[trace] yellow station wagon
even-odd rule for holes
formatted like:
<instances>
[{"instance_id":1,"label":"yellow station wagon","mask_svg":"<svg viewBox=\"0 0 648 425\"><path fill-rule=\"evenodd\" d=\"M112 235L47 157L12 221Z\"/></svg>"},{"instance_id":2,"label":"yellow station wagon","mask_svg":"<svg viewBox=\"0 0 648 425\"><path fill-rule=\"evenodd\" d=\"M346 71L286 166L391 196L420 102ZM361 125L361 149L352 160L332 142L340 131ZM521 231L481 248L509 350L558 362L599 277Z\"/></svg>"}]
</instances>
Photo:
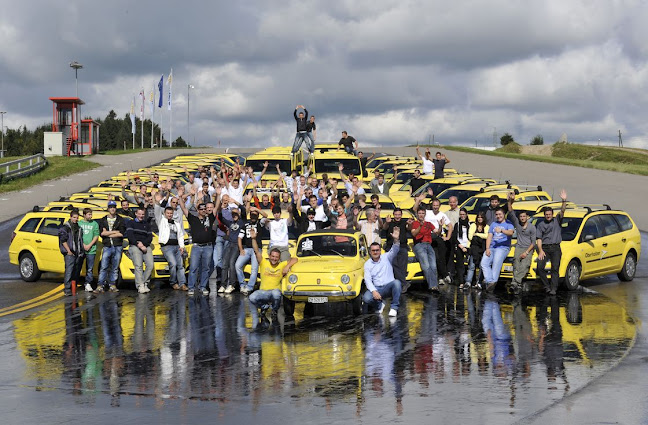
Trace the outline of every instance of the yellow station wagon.
<instances>
[{"instance_id":1,"label":"yellow station wagon","mask_svg":"<svg viewBox=\"0 0 648 425\"><path fill-rule=\"evenodd\" d=\"M562 224L562 241L561 245L562 257L558 275L564 282L567 289L572 290L577 289L581 280L617 273L620 280L629 281L633 279L636 272L636 266L641 254L641 238L639 230L629 215L623 211L611 210L608 205L602 210L595 210L590 207L581 207L566 210ZM513 248L502 266L501 278L511 278L512 274ZM532 266L527 276L528 279L535 279L537 274L537 251L532 258ZM544 219L544 215L540 213L533 218L535 224ZM546 271L550 270L551 264L547 262Z\"/></svg>"}]
</instances>

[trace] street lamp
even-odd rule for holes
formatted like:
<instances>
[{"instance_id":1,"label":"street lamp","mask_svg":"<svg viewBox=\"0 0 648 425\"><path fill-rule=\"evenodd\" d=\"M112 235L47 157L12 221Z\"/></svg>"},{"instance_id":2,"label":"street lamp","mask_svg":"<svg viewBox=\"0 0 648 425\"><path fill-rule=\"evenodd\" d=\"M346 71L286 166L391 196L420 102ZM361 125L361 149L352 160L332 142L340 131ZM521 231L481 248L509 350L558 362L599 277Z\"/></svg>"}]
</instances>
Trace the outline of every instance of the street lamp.
<instances>
[{"instance_id":1,"label":"street lamp","mask_svg":"<svg viewBox=\"0 0 648 425\"><path fill-rule=\"evenodd\" d=\"M83 67L84 66L76 61L74 61L69 64L69 66L74 69L75 69L75 74L76 92L76 96L78 99L78 69L82 69Z\"/></svg>"},{"instance_id":2,"label":"street lamp","mask_svg":"<svg viewBox=\"0 0 648 425\"><path fill-rule=\"evenodd\" d=\"M4 151L5 153L4 146L4 114L6 114L6 111L0 111L1 121L0 131L2 132L1 140L0 157L4 158Z\"/></svg>"},{"instance_id":3,"label":"street lamp","mask_svg":"<svg viewBox=\"0 0 648 425\"><path fill-rule=\"evenodd\" d=\"M188 94L187 99L187 125L188 133L187 142L190 146L190 95L190 89L194 89L196 88L192 84L188 84L188 88L187 90Z\"/></svg>"}]
</instances>

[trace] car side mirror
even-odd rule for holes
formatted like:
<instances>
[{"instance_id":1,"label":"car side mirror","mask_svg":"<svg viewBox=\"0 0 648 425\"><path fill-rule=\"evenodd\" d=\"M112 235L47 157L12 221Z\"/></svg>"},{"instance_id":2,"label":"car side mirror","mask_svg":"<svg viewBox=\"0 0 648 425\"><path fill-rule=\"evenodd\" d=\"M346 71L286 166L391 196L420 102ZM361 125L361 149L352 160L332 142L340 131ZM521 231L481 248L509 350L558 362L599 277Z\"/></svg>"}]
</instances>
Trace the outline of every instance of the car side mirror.
<instances>
[{"instance_id":1,"label":"car side mirror","mask_svg":"<svg viewBox=\"0 0 648 425\"><path fill-rule=\"evenodd\" d=\"M584 241L590 241L595 239L595 236L591 234L586 234L584 237Z\"/></svg>"}]
</instances>

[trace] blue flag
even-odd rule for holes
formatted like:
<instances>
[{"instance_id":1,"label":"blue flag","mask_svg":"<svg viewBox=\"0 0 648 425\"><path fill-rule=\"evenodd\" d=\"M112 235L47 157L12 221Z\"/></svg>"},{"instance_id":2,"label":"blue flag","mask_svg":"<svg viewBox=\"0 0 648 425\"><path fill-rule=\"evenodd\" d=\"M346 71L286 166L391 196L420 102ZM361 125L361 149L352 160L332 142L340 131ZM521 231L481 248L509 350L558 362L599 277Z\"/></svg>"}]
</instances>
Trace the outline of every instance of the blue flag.
<instances>
[{"instance_id":1,"label":"blue flag","mask_svg":"<svg viewBox=\"0 0 648 425\"><path fill-rule=\"evenodd\" d=\"M163 84L164 86L163 79L163 74L158 84L159 93L159 97L158 108L160 108L162 107L163 99Z\"/></svg>"}]
</instances>

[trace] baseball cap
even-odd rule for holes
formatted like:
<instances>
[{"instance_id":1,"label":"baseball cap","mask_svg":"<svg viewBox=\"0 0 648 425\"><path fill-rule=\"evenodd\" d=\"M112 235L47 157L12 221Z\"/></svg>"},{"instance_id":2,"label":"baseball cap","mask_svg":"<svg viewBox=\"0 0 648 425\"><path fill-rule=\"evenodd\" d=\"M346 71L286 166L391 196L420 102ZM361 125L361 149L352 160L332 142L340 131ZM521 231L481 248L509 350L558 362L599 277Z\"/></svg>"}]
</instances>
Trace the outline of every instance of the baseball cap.
<instances>
[{"instance_id":1,"label":"baseball cap","mask_svg":"<svg viewBox=\"0 0 648 425\"><path fill-rule=\"evenodd\" d=\"M115 201L109 201L107 205L109 209L111 207L116 207L117 205Z\"/></svg>"},{"instance_id":2,"label":"baseball cap","mask_svg":"<svg viewBox=\"0 0 648 425\"><path fill-rule=\"evenodd\" d=\"M315 215L315 210L312 208L308 208L307 213L307 215Z\"/></svg>"}]
</instances>

